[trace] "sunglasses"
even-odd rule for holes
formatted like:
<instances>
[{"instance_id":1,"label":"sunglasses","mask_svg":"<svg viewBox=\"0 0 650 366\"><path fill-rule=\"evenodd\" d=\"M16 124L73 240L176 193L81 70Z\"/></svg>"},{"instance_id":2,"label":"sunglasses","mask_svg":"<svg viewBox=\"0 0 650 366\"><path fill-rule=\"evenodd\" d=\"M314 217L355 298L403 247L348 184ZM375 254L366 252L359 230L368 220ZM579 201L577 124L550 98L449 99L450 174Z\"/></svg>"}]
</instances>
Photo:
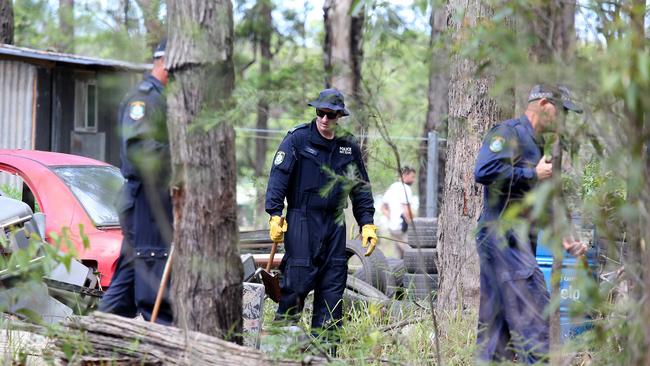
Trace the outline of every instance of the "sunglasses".
<instances>
[{"instance_id":1,"label":"sunglasses","mask_svg":"<svg viewBox=\"0 0 650 366\"><path fill-rule=\"evenodd\" d=\"M330 112L326 112L322 110L317 109L316 112L316 114L317 116L323 118L321 117L327 116L328 119L334 119L338 118L339 112L335 111Z\"/></svg>"}]
</instances>

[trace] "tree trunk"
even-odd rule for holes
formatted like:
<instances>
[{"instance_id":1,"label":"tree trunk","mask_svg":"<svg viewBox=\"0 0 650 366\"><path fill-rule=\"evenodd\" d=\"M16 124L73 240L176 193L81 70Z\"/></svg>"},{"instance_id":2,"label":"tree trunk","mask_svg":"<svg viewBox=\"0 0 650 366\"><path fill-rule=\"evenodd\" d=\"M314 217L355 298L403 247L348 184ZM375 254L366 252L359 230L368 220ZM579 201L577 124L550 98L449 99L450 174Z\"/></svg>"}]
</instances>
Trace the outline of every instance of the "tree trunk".
<instances>
[{"instance_id":1,"label":"tree trunk","mask_svg":"<svg viewBox=\"0 0 650 366\"><path fill-rule=\"evenodd\" d=\"M168 5L168 30L169 38L166 65L171 74L168 101L168 125L173 168L174 237L175 253L171 294L176 326L235 341L241 344L242 322L242 283L243 269L238 253L238 240L234 130L228 121L219 121L216 127L205 130L205 125L221 117L221 111L226 109L234 86L234 69L232 59L233 26L232 3L226 0L169 0Z\"/></svg>"},{"instance_id":2,"label":"tree trunk","mask_svg":"<svg viewBox=\"0 0 650 366\"><path fill-rule=\"evenodd\" d=\"M347 103L356 113L350 113L358 136L366 136L368 129L368 119L362 114L361 81L361 66L363 58L363 32L364 14L362 10L355 14L351 14L353 4L358 2L351 0L326 0L323 6L325 27L324 54L324 65L326 74L325 85L340 90L345 95ZM367 138L363 137L360 142L365 161L367 156L366 152Z\"/></svg>"},{"instance_id":3,"label":"tree trunk","mask_svg":"<svg viewBox=\"0 0 650 366\"><path fill-rule=\"evenodd\" d=\"M58 12L60 32L60 40L58 43L57 47L60 52L69 53L74 52L74 0L59 0L59 7Z\"/></svg>"},{"instance_id":4,"label":"tree trunk","mask_svg":"<svg viewBox=\"0 0 650 366\"><path fill-rule=\"evenodd\" d=\"M258 350L233 344L205 334L138 320L100 312L94 312L90 315L66 320L62 330L67 337L56 337L54 347L48 350L59 364L98 365L135 365L202 366L216 365L225 366L285 366L316 365L327 364L327 359L308 355L299 360L278 359L277 355L268 355ZM72 342L82 342L88 347L71 347ZM37 328L29 331L37 331L41 334L47 334L43 328Z\"/></svg>"},{"instance_id":5,"label":"tree trunk","mask_svg":"<svg viewBox=\"0 0 650 366\"><path fill-rule=\"evenodd\" d=\"M14 18L12 2L14 0L0 0L0 44L13 44L14 34Z\"/></svg>"},{"instance_id":6,"label":"tree trunk","mask_svg":"<svg viewBox=\"0 0 650 366\"><path fill-rule=\"evenodd\" d=\"M447 61L449 57L447 50L439 41L447 27L447 10L441 6L432 10L430 22L431 27L430 46L429 84L428 95L428 108L426 121L422 137L427 138L429 132L435 131L440 136L445 136L447 128L448 100L449 74L449 66ZM420 171L418 172L419 216L426 216L426 206L427 164L428 158L427 141L421 141L419 152ZM440 154L441 150L439 146L438 171L438 187L433 187L438 190L438 208L441 201L445 165L444 152Z\"/></svg>"},{"instance_id":7,"label":"tree trunk","mask_svg":"<svg viewBox=\"0 0 650 366\"><path fill-rule=\"evenodd\" d=\"M147 33L146 40L148 49L153 51L157 45L164 36L165 35L163 25L159 17L160 9L162 0L135 0L143 14L145 28Z\"/></svg>"},{"instance_id":8,"label":"tree trunk","mask_svg":"<svg viewBox=\"0 0 650 366\"><path fill-rule=\"evenodd\" d=\"M647 299L650 288L650 251L647 246L650 241L650 230L648 226L649 217L647 204L650 198L650 184L647 179L648 175L647 171L643 174L628 174L627 191L627 205L637 211L637 215L626 215L626 228L631 257L634 258L624 265L626 270L640 277L640 281L633 283L631 294L633 300L641 305L639 312L641 323L641 330L644 335L637 349L641 352L634 352L635 344L639 338L632 334L628 334L628 342L632 351L633 365L650 365L650 303ZM643 92L637 94L634 100L624 99L626 116L628 120L626 132L632 160L642 169L648 166L648 157L644 153L646 141L640 131L648 131L645 108L647 108ZM639 54L647 52L645 28L646 10L646 2L641 0L634 0L627 3L631 24L629 35L632 49L638 50ZM643 77L639 74L642 68L639 59L635 57L630 62L629 68L631 78L638 80ZM644 83L640 82L638 87L643 88ZM630 319L633 323L636 319Z\"/></svg>"},{"instance_id":9,"label":"tree trunk","mask_svg":"<svg viewBox=\"0 0 650 366\"><path fill-rule=\"evenodd\" d=\"M564 2L547 2L531 9L534 16L533 21L528 23L529 31L535 37L536 41L529 51L530 58L534 63L543 64L557 63L560 69L556 73L556 79L561 83L561 70L574 59L576 37L574 21L576 1L566 1ZM562 181L561 177L562 171L562 148L558 140L553 148L553 174L556 187L552 205L552 225L553 237L557 240L556 245L560 245L561 228L562 223L558 221L567 214L561 189ZM550 315L550 341L552 364L562 363L562 355L559 351L561 336L561 320L559 305ZM563 257L563 252L554 250L551 278L551 298L556 300L560 295L560 285ZM561 136L565 128L559 124L557 134ZM528 88L521 88L520 93L524 96Z\"/></svg>"},{"instance_id":10,"label":"tree trunk","mask_svg":"<svg viewBox=\"0 0 650 366\"><path fill-rule=\"evenodd\" d=\"M447 145L447 159L445 172L444 197L439 217L439 237L438 241L440 284L439 283L438 306L444 309L477 309L479 301L479 266L474 233L482 204L482 187L474 183L473 170L482 139L489 128L513 111L503 111L497 101L487 96L495 81L492 75L477 75L477 66L475 62L454 55L451 62L449 90L449 113ZM480 0L449 0L449 28L455 31L455 37L461 37L462 32L476 25L478 20L492 15L492 9ZM465 14L460 20L456 11Z\"/></svg>"},{"instance_id":11,"label":"tree trunk","mask_svg":"<svg viewBox=\"0 0 650 366\"><path fill-rule=\"evenodd\" d=\"M270 91L270 81L271 77L270 64L272 58L271 47L271 36L273 31L272 22L272 10L270 0L259 0L257 5L260 17L257 22L257 26L261 27L259 34L259 41L261 57L260 62L260 83L261 95L259 96L257 108L257 121L256 128L261 131L267 129L268 125L269 102L267 96ZM255 140L255 153L254 170L256 178L265 176L266 159L267 149L267 141L263 138ZM263 185L257 185L256 213L256 217L260 218L264 217L264 196L265 194Z\"/></svg>"}]
</instances>

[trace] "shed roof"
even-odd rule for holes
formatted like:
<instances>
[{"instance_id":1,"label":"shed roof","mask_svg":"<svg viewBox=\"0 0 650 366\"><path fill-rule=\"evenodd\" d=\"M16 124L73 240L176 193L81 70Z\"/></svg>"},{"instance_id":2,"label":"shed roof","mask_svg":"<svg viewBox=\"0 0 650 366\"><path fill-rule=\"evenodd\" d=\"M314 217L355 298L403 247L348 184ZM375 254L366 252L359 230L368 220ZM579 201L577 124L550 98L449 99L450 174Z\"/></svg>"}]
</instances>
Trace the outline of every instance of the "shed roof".
<instances>
[{"instance_id":1,"label":"shed roof","mask_svg":"<svg viewBox=\"0 0 650 366\"><path fill-rule=\"evenodd\" d=\"M39 50L15 46L4 44L0 44L0 56L4 55L27 59L51 61L59 63L63 63L77 65L90 66L113 69L122 70L142 72L151 69L151 64L139 64L122 61L96 58L78 55Z\"/></svg>"}]
</instances>

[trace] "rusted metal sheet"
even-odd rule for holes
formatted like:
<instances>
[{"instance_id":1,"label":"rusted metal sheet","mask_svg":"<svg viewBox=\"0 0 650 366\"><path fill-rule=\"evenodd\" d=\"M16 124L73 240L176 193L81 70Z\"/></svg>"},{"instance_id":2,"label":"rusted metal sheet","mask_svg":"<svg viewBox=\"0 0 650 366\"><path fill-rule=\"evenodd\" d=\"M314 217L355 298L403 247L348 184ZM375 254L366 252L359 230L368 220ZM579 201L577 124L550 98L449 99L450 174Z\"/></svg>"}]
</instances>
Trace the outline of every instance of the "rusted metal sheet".
<instances>
[{"instance_id":1,"label":"rusted metal sheet","mask_svg":"<svg viewBox=\"0 0 650 366\"><path fill-rule=\"evenodd\" d=\"M152 64L142 64L126 62L122 61L97 58L78 55L39 50L22 47L18 47L10 45L0 45L0 55L3 58L16 58L34 61L53 62L68 64L90 66L108 68L118 70L123 70L141 72L151 69Z\"/></svg>"},{"instance_id":2,"label":"rusted metal sheet","mask_svg":"<svg viewBox=\"0 0 650 366\"><path fill-rule=\"evenodd\" d=\"M0 148L8 148L13 149L17 148L28 149L33 149L34 121L36 102L36 68L24 62L0 60Z\"/></svg>"}]
</instances>

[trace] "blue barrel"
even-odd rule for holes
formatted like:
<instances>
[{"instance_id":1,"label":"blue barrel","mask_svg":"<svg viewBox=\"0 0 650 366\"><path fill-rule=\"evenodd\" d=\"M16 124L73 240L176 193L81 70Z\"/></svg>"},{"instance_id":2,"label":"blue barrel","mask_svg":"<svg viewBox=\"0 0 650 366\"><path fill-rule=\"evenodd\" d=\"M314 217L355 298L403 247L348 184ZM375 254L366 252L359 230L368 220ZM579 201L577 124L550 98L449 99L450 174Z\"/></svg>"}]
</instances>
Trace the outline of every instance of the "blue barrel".
<instances>
[{"instance_id":1,"label":"blue barrel","mask_svg":"<svg viewBox=\"0 0 650 366\"><path fill-rule=\"evenodd\" d=\"M569 310L572 304L583 300L584 290L579 287L576 282L576 277L578 276L577 263L579 259L565 252L562 267L560 286L560 311L561 333L561 341L564 341L583 332L591 327L591 321L589 316L584 316L580 318L573 318L569 316ZM538 243L536 251L536 259L544 276L549 294L551 291L551 276L553 261L553 257L552 250L542 242L542 232L540 231L538 238ZM596 249L592 248L586 254L589 271L594 277L597 272L597 253Z\"/></svg>"}]
</instances>

